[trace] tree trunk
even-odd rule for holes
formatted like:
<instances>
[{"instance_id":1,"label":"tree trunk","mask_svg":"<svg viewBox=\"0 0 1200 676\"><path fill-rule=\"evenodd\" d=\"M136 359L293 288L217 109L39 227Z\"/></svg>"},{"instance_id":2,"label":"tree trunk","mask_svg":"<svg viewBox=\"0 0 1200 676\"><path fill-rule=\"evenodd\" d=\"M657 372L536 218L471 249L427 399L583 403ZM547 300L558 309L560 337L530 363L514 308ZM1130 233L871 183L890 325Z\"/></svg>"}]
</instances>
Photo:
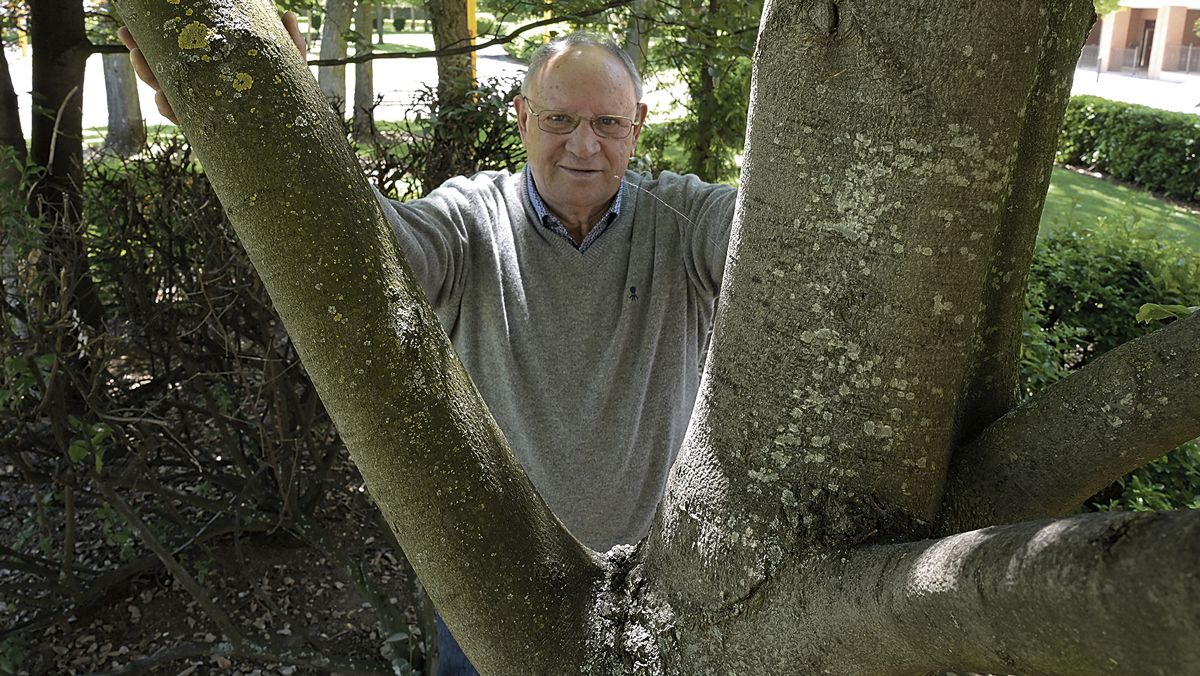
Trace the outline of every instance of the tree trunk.
<instances>
[{"instance_id":1,"label":"tree trunk","mask_svg":"<svg viewBox=\"0 0 1200 676\"><path fill-rule=\"evenodd\" d=\"M118 156L128 157L140 150L146 144L146 128L141 114L136 77L127 54L105 54L102 56L108 107L108 132L106 138L106 146Z\"/></svg>"},{"instance_id":2,"label":"tree trunk","mask_svg":"<svg viewBox=\"0 0 1200 676\"><path fill-rule=\"evenodd\" d=\"M689 93L696 119L689 152L689 171L703 177L716 177L721 175L721 158L716 156L715 139L718 122L717 118L720 107L716 98L715 81L716 66L709 58L702 58L693 72L689 74ZM720 0L708 0L707 16L716 16L720 8Z\"/></svg>"},{"instance_id":3,"label":"tree trunk","mask_svg":"<svg viewBox=\"0 0 1200 676\"><path fill-rule=\"evenodd\" d=\"M81 230L81 198L83 170L82 135L82 103L85 66L91 46L85 35L83 6L74 0L38 0L30 8L30 38L33 50L32 69L32 135L30 163L44 169L31 194L30 211L50 229L51 272L62 286L58 297L66 299L88 325L99 328L102 318L100 303L91 277Z\"/></svg>"},{"instance_id":4,"label":"tree trunk","mask_svg":"<svg viewBox=\"0 0 1200 676\"><path fill-rule=\"evenodd\" d=\"M352 130L356 140L362 142L369 140L374 135L374 113L373 62L369 60L355 64L355 80ZM372 52L370 40L372 31L370 13L371 7L365 2L360 2L357 7L355 21L356 31L361 37L361 41L356 44L356 54Z\"/></svg>"},{"instance_id":5,"label":"tree trunk","mask_svg":"<svg viewBox=\"0 0 1200 676\"><path fill-rule=\"evenodd\" d=\"M780 1L766 5L758 48L750 133L735 228L702 395L651 532L644 542L599 554L580 546L550 514L513 458L407 270L345 140L266 0L233 6L212 0L202 49L227 55L220 68L180 51L178 36L160 28L174 13L153 0L120 0L119 7L154 68L373 496L467 654L483 673L923 673L952 668L1000 673L1193 673L1200 669L1200 582L1191 569L1200 553L1200 514L1111 514L1027 523L921 541L938 517L951 458L1004 410L1016 306L1074 60L1093 17L1089 0L954 3L912 0L890 3ZM1155 397L1195 392L1195 377L1160 380ZM1085 462L1125 451L1097 436ZM232 85L244 96L188 97L183 91L226 91ZM1199 321L1189 321L1170 340L1197 339ZM1161 362L1149 349L1137 358Z\"/></svg>"},{"instance_id":6,"label":"tree trunk","mask_svg":"<svg viewBox=\"0 0 1200 676\"><path fill-rule=\"evenodd\" d=\"M467 47L471 42L471 36L468 28L466 0L427 0L426 5L432 27L435 49L440 50ZM468 52L460 54L442 55L436 57L438 77L438 87L439 99L446 105L453 105L464 100L472 79L471 56Z\"/></svg>"},{"instance_id":7,"label":"tree trunk","mask_svg":"<svg viewBox=\"0 0 1200 676\"><path fill-rule=\"evenodd\" d=\"M321 27L320 59L344 59L347 54L347 41L346 36L350 29L355 4L355 0L326 0L325 13ZM346 102L345 65L318 67L318 78L321 90L327 100L340 117L345 117Z\"/></svg>"},{"instance_id":8,"label":"tree trunk","mask_svg":"<svg viewBox=\"0 0 1200 676\"><path fill-rule=\"evenodd\" d=\"M22 175L27 156L27 146L20 119L16 93L12 81L6 57L4 41L0 35L0 153L8 153L7 157L0 154L0 192L16 185Z\"/></svg>"},{"instance_id":9,"label":"tree trunk","mask_svg":"<svg viewBox=\"0 0 1200 676\"><path fill-rule=\"evenodd\" d=\"M630 9L630 17L623 47L632 60L639 72L643 71L649 51L650 28L652 24L650 16L654 6L654 0L633 0Z\"/></svg>"}]
</instances>

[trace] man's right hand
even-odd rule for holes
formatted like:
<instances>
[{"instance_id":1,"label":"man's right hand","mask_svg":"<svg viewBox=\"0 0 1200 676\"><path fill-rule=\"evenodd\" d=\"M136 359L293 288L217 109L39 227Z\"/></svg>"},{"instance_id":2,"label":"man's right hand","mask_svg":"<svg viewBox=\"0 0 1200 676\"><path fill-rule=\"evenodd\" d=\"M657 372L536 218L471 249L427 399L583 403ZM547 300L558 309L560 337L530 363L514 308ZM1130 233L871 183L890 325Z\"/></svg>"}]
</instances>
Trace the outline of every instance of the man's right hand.
<instances>
[{"instance_id":1,"label":"man's right hand","mask_svg":"<svg viewBox=\"0 0 1200 676\"><path fill-rule=\"evenodd\" d=\"M133 37L127 28L123 26L118 31L118 37L129 50L131 63L139 78L154 90L156 107L162 115L174 123L179 124L172 108L162 91L161 86ZM307 48L306 41L298 26L296 14L289 11L281 15L281 21L291 37L302 58L307 58Z\"/></svg>"}]
</instances>

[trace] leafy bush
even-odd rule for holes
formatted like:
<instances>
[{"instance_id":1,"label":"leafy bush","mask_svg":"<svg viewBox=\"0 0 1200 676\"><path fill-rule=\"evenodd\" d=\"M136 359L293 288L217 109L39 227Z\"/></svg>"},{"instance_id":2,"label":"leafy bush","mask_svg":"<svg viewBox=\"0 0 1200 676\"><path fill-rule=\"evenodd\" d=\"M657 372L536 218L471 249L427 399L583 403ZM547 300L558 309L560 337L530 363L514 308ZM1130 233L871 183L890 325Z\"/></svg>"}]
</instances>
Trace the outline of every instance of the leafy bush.
<instances>
[{"instance_id":1,"label":"leafy bush","mask_svg":"<svg viewBox=\"0 0 1200 676\"><path fill-rule=\"evenodd\" d=\"M488 36L497 35L500 26L492 14L481 12L476 13L476 36Z\"/></svg>"},{"instance_id":2,"label":"leafy bush","mask_svg":"<svg viewBox=\"0 0 1200 676\"><path fill-rule=\"evenodd\" d=\"M525 161L525 153L514 124L509 114L511 101L519 90L519 81L514 79L492 79L479 82L465 92L453 90L451 94L455 101L442 101L436 88L427 86L417 92L413 103L405 112L406 121L397 125L380 124L381 132L372 139L371 147L362 156L364 168L371 181L385 194L403 200L424 196L450 177L473 174L486 169L516 169Z\"/></svg>"},{"instance_id":3,"label":"leafy bush","mask_svg":"<svg viewBox=\"0 0 1200 676\"><path fill-rule=\"evenodd\" d=\"M1149 302L1190 306L1200 304L1200 254L1176 243L1139 238L1125 225L1112 226L1102 221L1094 229L1061 231L1040 241L1031 266L1020 358L1024 391L1026 397L1060 379L1113 347L1153 331L1157 327L1134 321L1141 304ZM1158 509L1200 506L1200 451L1191 443L1128 475L1091 501L1092 509Z\"/></svg>"},{"instance_id":4,"label":"leafy bush","mask_svg":"<svg viewBox=\"0 0 1200 676\"><path fill-rule=\"evenodd\" d=\"M1127 226L1101 223L1095 229L1060 231L1041 240L1031 265L1027 305L1033 305L1028 320L1036 324L1027 328L1035 345L1027 345L1029 357L1038 352L1037 343L1074 344L1064 354L1059 375L1039 382L1045 385L1108 350L1153 330L1155 326L1136 323L1135 318L1142 304L1150 302L1166 304L1195 305L1200 298L1200 256L1181 244L1139 237Z\"/></svg>"},{"instance_id":5,"label":"leafy bush","mask_svg":"<svg viewBox=\"0 0 1200 676\"><path fill-rule=\"evenodd\" d=\"M1076 96L1068 103L1056 157L1057 163L1084 167L1135 183L1151 191L1186 201L1200 201L1200 116L1166 111L1089 96Z\"/></svg>"}]
</instances>

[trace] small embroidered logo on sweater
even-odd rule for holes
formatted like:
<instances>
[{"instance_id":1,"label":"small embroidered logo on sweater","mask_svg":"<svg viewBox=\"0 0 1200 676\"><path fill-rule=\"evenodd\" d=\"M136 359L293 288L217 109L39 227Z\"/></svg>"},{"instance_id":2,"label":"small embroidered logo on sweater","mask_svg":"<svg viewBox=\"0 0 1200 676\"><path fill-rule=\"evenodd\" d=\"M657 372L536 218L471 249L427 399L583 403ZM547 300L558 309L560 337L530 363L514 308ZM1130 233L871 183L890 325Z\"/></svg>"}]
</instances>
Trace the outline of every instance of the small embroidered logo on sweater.
<instances>
[{"instance_id":1,"label":"small embroidered logo on sweater","mask_svg":"<svg viewBox=\"0 0 1200 676\"><path fill-rule=\"evenodd\" d=\"M629 300L636 301L638 300L637 291L637 287L632 285L629 289Z\"/></svg>"}]
</instances>

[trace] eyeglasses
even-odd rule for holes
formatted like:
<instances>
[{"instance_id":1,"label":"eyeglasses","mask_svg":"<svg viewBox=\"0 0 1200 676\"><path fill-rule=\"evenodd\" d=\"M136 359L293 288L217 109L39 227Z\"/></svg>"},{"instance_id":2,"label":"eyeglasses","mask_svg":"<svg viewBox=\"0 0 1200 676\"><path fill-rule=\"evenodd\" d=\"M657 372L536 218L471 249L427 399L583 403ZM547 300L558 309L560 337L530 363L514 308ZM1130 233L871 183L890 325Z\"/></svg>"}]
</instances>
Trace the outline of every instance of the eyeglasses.
<instances>
[{"instance_id":1,"label":"eyeglasses","mask_svg":"<svg viewBox=\"0 0 1200 676\"><path fill-rule=\"evenodd\" d=\"M522 96L531 113L537 118L539 128L545 132L558 135L564 135L572 133L579 125L582 120L586 119L597 136L610 139L622 139L627 138L635 127L642 124L629 117L613 115L603 115L587 118L558 110L549 110L535 111L527 96Z\"/></svg>"}]
</instances>

